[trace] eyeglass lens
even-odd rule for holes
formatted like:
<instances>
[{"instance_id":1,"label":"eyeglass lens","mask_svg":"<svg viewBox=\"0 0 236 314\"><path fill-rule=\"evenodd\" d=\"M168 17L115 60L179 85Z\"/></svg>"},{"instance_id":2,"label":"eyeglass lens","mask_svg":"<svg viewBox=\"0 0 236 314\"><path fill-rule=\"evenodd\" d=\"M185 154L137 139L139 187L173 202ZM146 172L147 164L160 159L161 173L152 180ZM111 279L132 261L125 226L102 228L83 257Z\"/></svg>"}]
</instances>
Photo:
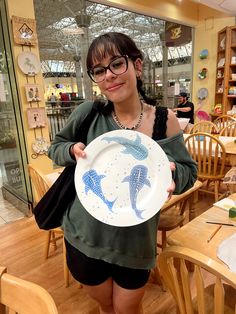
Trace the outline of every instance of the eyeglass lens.
<instances>
[{"instance_id":1,"label":"eyeglass lens","mask_svg":"<svg viewBox=\"0 0 236 314\"><path fill-rule=\"evenodd\" d=\"M120 56L122 57L118 57L110 62L110 63L107 67L99 66L95 67L90 73L92 77L91 78L96 82L102 82L104 79L105 81L105 76L108 68L113 74L118 75L125 73L127 71L128 65L127 58L124 56Z\"/></svg>"}]
</instances>

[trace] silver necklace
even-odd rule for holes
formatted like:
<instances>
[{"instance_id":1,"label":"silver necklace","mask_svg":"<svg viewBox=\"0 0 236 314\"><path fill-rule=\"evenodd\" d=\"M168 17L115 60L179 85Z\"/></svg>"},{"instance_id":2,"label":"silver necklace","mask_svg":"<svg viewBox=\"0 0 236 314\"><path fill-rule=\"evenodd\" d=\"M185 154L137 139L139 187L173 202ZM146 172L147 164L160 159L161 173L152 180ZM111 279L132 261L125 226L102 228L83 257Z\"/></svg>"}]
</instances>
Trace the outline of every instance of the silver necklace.
<instances>
[{"instance_id":1,"label":"silver necklace","mask_svg":"<svg viewBox=\"0 0 236 314\"><path fill-rule=\"evenodd\" d=\"M143 116L143 104L140 100L141 106L141 110L139 118L136 124L131 127L127 127L120 122L115 112L115 110L113 110L113 117L117 125L121 128L127 130L135 130L139 128L141 124Z\"/></svg>"}]
</instances>

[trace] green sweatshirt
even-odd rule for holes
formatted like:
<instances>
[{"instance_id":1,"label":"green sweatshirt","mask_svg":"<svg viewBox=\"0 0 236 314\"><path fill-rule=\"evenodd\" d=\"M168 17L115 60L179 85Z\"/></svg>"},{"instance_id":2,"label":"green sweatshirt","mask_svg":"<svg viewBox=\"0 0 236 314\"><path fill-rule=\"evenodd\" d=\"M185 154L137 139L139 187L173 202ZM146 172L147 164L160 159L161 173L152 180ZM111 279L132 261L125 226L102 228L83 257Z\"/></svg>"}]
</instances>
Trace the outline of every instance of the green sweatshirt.
<instances>
[{"instance_id":1,"label":"green sweatshirt","mask_svg":"<svg viewBox=\"0 0 236 314\"><path fill-rule=\"evenodd\" d=\"M86 255L90 257L103 260L112 263L131 268L150 269L154 267L156 263L156 256L157 230L159 218L159 213L145 222L138 225L127 227L117 227L105 224L97 220L86 211L77 196L65 211L62 223L66 240L72 245ZM166 153L170 161L175 162L176 166L173 176L176 186L175 194L179 194L193 186L197 176L197 168L196 164L191 158L185 146L182 132L172 137L157 141ZM85 102L73 111L66 125L56 136L49 150L48 156L57 164L61 166L66 166L75 163L75 160L70 156L69 149L72 144L76 143L76 135L78 127L92 107L93 102ZM119 129L111 115L104 115L98 111L92 122L87 135L87 144L100 135L110 131Z\"/></svg>"}]
</instances>

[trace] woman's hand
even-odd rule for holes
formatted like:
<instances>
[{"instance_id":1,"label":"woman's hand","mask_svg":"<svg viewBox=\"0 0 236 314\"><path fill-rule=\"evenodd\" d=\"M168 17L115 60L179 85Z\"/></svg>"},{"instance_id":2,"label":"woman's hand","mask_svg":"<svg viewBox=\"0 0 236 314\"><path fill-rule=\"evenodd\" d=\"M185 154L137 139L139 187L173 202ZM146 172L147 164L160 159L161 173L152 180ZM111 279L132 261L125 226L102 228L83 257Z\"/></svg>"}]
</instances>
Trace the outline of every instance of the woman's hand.
<instances>
[{"instance_id":1,"label":"woman's hand","mask_svg":"<svg viewBox=\"0 0 236 314\"><path fill-rule=\"evenodd\" d=\"M167 190L168 194L169 193L167 201L168 200L171 198L173 191L174 193L175 187L175 183L173 179L172 180L171 185ZM174 162L170 162L170 167L171 171L175 171L176 169L175 163Z\"/></svg>"},{"instance_id":2,"label":"woman's hand","mask_svg":"<svg viewBox=\"0 0 236 314\"><path fill-rule=\"evenodd\" d=\"M70 147L70 154L75 157L76 161L80 158L84 158L86 157L86 153L84 151L85 145L81 142L79 142L75 144Z\"/></svg>"}]
</instances>

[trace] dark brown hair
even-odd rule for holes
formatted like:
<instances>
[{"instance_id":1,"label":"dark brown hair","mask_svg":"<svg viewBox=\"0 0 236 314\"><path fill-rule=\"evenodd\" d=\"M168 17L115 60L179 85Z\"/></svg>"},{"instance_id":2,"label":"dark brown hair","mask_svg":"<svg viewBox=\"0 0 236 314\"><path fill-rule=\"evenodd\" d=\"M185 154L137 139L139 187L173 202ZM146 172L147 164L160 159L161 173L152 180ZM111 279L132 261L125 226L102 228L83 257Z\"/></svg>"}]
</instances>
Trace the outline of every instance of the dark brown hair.
<instances>
[{"instance_id":1,"label":"dark brown hair","mask_svg":"<svg viewBox=\"0 0 236 314\"><path fill-rule=\"evenodd\" d=\"M94 39L90 46L88 50L87 58L86 63L87 61L87 69L92 69L94 65L99 62L103 59L109 56L123 55L127 55L132 61L134 61L139 58L143 61L143 54L138 48L133 40L128 36L122 33L114 32L110 32L101 35ZM147 97L142 87L142 80L139 78L137 78L137 87L138 91L142 97L147 103L152 104L152 100Z\"/></svg>"},{"instance_id":2,"label":"dark brown hair","mask_svg":"<svg viewBox=\"0 0 236 314\"><path fill-rule=\"evenodd\" d=\"M95 62L99 61L109 56L116 56L117 54L122 55L127 55L130 59L134 61L139 57L143 61L143 56L141 51L137 47L134 41L128 36L124 34L116 32L110 32L99 36L93 40L89 48L87 56L87 68L90 69L93 67Z\"/></svg>"}]
</instances>

